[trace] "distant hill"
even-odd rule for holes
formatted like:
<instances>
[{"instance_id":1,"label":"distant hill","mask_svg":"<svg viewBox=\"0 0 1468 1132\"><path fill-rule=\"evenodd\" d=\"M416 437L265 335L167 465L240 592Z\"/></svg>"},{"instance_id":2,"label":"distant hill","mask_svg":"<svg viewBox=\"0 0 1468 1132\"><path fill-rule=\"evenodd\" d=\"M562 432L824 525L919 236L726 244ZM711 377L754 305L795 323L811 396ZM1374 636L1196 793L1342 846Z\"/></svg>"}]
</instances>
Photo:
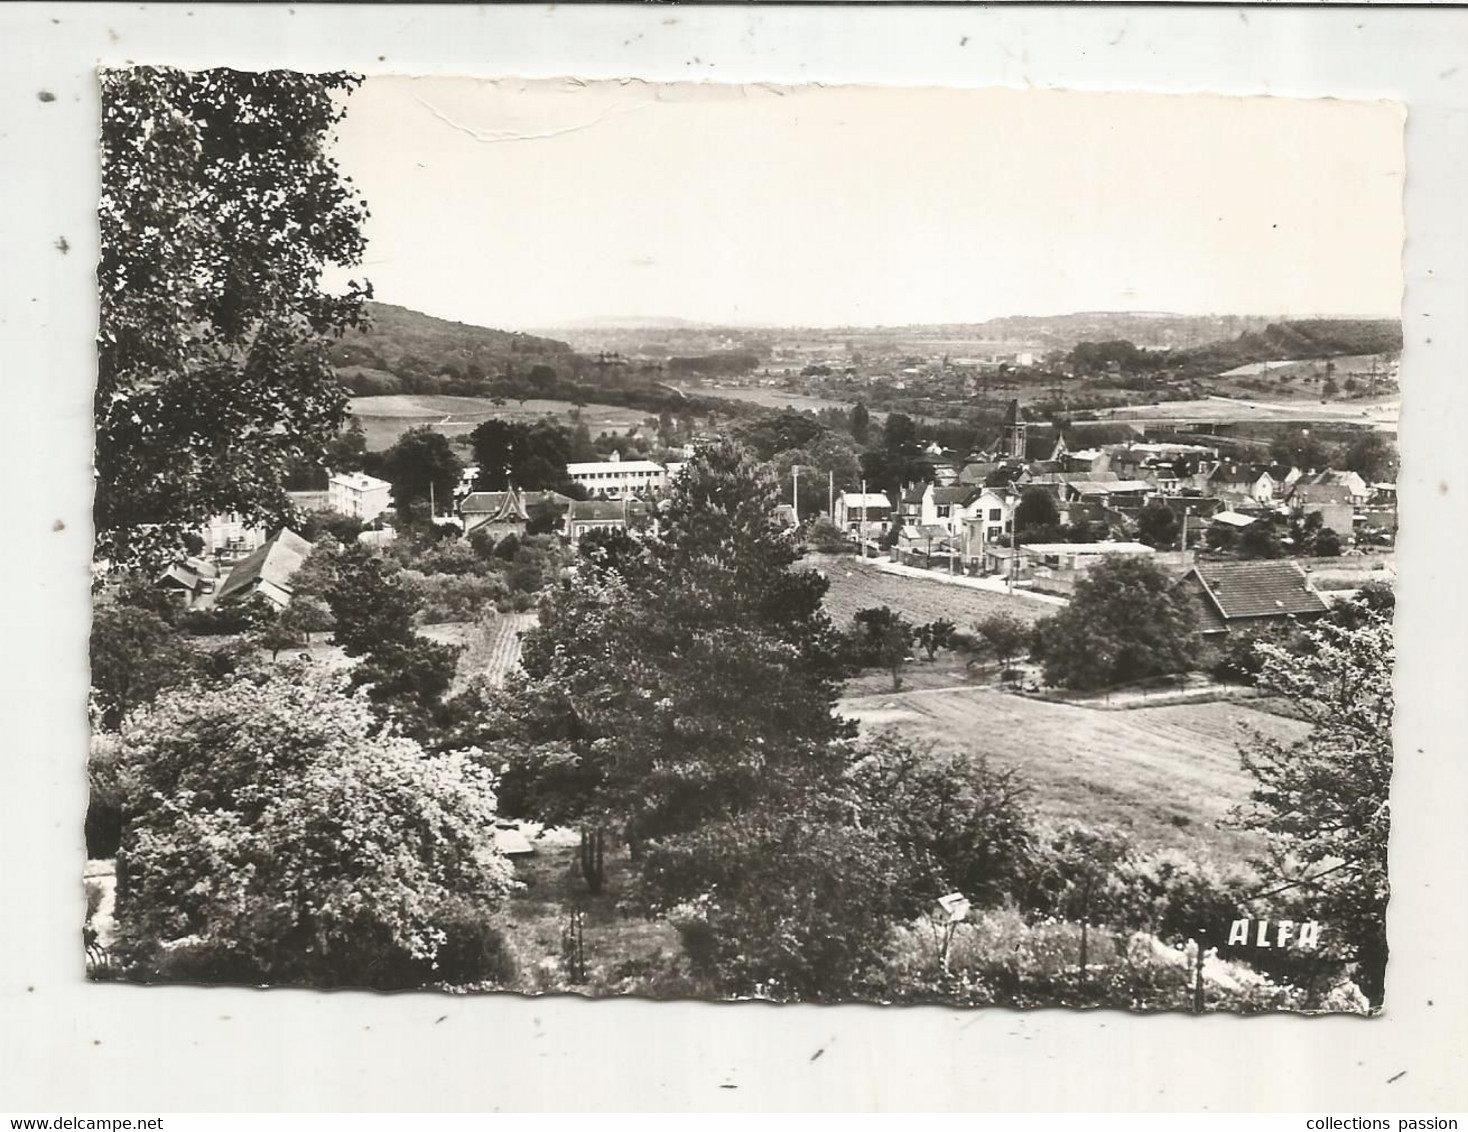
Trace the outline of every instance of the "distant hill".
<instances>
[{"instance_id":1,"label":"distant hill","mask_svg":"<svg viewBox=\"0 0 1468 1132\"><path fill-rule=\"evenodd\" d=\"M564 374L570 372L577 362L572 348L563 341L522 333L493 329L445 320L392 304L370 302L365 305L371 321L370 330L350 332L331 347L331 358L344 384L356 395L457 393L472 396L474 388L498 377L524 375L538 365L548 365Z\"/></svg>"},{"instance_id":2,"label":"distant hill","mask_svg":"<svg viewBox=\"0 0 1468 1132\"><path fill-rule=\"evenodd\" d=\"M1231 340L1216 342L1178 353L1170 362L1190 374L1219 374L1246 364L1270 361L1304 360L1359 355L1392 355L1401 352L1403 341L1401 321L1396 319L1306 319L1271 323L1258 332L1246 332Z\"/></svg>"}]
</instances>

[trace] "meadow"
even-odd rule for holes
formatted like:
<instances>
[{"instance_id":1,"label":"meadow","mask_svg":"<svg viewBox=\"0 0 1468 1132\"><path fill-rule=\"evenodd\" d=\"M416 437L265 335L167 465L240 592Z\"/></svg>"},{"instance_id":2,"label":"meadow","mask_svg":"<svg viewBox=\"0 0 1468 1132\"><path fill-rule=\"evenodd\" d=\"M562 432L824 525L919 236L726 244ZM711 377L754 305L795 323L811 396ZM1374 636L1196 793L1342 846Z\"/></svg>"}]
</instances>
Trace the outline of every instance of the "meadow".
<instances>
[{"instance_id":1,"label":"meadow","mask_svg":"<svg viewBox=\"0 0 1468 1132\"><path fill-rule=\"evenodd\" d=\"M1251 729L1286 742L1303 736L1307 724L1259 709L1246 702L1217 701L1111 710L1038 700L988 686L920 689L849 696L840 703L842 713L861 722L863 731L895 727L904 738L989 758L992 766L1017 769L1032 789L1028 802L1043 820L1106 824L1126 832L1140 850L1175 848L1222 865L1236 863L1260 849L1257 837L1226 826L1230 809L1248 801L1252 780L1241 767L1237 745Z\"/></svg>"},{"instance_id":2,"label":"meadow","mask_svg":"<svg viewBox=\"0 0 1468 1132\"><path fill-rule=\"evenodd\" d=\"M818 569L828 578L829 588L825 598L825 609L839 628L845 629L860 609L886 605L916 625L945 617L955 622L961 632L969 632L973 623L996 613L1006 613L1028 623L1055 612L1057 607L1030 598L967 588L938 581L883 573L871 562L849 555L808 555L801 566Z\"/></svg>"},{"instance_id":3,"label":"meadow","mask_svg":"<svg viewBox=\"0 0 1468 1132\"><path fill-rule=\"evenodd\" d=\"M369 451L387 449L407 430L426 425L450 438L467 434L484 421L493 418L528 421L548 416L568 425L575 408L570 402L539 399L521 401L507 400L499 405L488 399L442 395L389 395L351 398L350 414L362 424ZM645 411L608 405L589 404L580 407L580 417L594 436L602 432L620 433L643 422L649 416Z\"/></svg>"}]
</instances>

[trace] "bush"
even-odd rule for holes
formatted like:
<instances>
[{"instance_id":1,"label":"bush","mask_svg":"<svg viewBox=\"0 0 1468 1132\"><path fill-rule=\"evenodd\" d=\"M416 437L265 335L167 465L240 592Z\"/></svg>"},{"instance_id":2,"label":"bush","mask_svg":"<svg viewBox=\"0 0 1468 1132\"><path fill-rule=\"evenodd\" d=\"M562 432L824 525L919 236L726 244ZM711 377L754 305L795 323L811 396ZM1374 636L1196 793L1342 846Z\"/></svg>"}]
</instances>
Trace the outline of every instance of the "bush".
<instances>
[{"instance_id":1,"label":"bush","mask_svg":"<svg viewBox=\"0 0 1468 1132\"><path fill-rule=\"evenodd\" d=\"M780 1001L840 1001L872 996L880 989L875 977L885 961L900 872L893 849L876 833L828 821L828 815L805 811L747 813L734 820L712 822L691 832L650 846L644 860L643 885L650 912L664 912L677 930L694 973L728 996L753 996Z\"/></svg>"},{"instance_id":2,"label":"bush","mask_svg":"<svg viewBox=\"0 0 1468 1132\"><path fill-rule=\"evenodd\" d=\"M341 678L306 665L261 679L167 695L133 719L123 740L122 771L129 781L127 826L117 861L117 953L129 978L389 988L422 985L451 938L446 926L468 915L489 916L513 887L511 867L492 845L495 799L487 775L463 754L430 757L412 740L380 733L364 699L347 695ZM503 966L464 933L454 977L497 978ZM476 955L490 966L472 971Z\"/></svg>"},{"instance_id":3,"label":"bush","mask_svg":"<svg viewBox=\"0 0 1468 1132\"><path fill-rule=\"evenodd\" d=\"M814 553L828 554L854 553L855 546L840 529L827 519L818 518L809 525L805 535L806 546Z\"/></svg>"},{"instance_id":4,"label":"bush","mask_svg":"<svg viewBox=\"0 0 1468 1132\"><path fill-rule=\"evenodd\" d=\"M420 617L425 624L435 624L478 620L487 610L494 608L507 593L505 581L497 576L436 574L427 576L419 575L414 571L404 571L404 577L408 580L421 604Z\"/></svg>"}]
</instances>

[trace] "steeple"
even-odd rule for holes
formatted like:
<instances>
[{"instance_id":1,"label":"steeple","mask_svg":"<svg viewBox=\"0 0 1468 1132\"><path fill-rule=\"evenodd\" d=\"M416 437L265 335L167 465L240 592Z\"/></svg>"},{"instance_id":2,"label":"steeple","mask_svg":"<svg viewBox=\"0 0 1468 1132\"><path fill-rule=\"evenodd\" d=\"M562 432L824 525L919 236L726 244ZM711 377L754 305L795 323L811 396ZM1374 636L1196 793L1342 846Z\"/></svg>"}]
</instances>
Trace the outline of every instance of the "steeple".
<instances>
[{"instance_id":1,"label":"steeple","mask_svg":"<svg viewBox=\"0 0 1468 1132\"><path fill-rule=\"evenodd\" d=\"M1002 448L1005 455L1013 459L1024 459L1026 454L1027 425L1018 399L1013 399L1010 403L1004 419L1004 426L1002 436Z\"/></svg>"}]
</instances>

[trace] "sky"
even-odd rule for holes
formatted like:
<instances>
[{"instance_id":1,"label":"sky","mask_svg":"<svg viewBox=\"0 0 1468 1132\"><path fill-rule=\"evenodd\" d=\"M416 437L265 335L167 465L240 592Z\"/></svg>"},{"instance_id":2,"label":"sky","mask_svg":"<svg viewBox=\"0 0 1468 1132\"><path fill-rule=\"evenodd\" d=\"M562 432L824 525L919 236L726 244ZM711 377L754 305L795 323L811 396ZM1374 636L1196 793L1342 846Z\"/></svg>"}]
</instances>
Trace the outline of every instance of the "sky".
<instances>
[{"instance_id":1,"label":"sky","mask_svg":"<svg viewBox=\"0 0 1468 1132\"><path fill-rule=\"evenodd\" d=\"M1393 104L1256 97L861 87L798 87L371 77L350 98L332 152L372 209L364 267L378 298L437 316L502 329L553 327L603 316L779 326L903 325L1096 310L1397 317L1402 291L1403 114Z\"/></svg>"}]
</instances>

